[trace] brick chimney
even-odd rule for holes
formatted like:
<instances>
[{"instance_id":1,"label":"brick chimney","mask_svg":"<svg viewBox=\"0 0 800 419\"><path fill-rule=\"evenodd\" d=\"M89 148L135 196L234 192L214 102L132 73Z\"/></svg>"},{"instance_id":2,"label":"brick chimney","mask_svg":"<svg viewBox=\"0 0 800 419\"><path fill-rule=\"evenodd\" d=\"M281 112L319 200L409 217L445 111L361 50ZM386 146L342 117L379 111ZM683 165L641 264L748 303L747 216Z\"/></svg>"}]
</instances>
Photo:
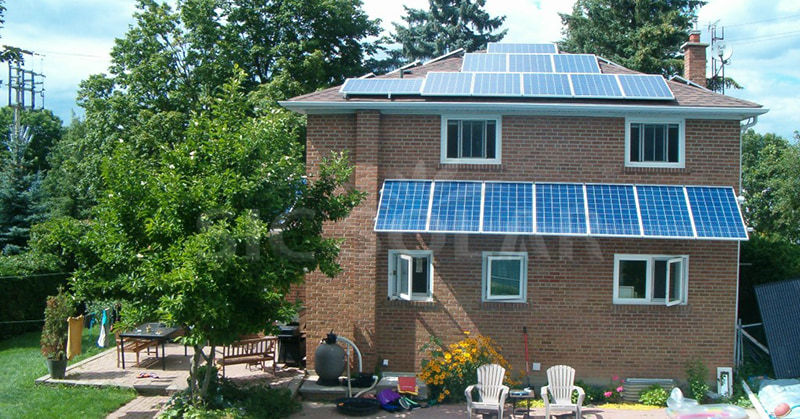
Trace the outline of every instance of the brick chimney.
<instances>
[{"instance_id":1,"label":"brick chimney","mask_svg":"<svg viewBox=\"0 0 800 419\"><path fill-rule=\"evenodd\" d=\"M700 31L695 29L690 32L689 40L680 47L684 54L684 78L701 86L706 87L706 49L709 44L700 42Z\"/></svg>"}]
</instances>

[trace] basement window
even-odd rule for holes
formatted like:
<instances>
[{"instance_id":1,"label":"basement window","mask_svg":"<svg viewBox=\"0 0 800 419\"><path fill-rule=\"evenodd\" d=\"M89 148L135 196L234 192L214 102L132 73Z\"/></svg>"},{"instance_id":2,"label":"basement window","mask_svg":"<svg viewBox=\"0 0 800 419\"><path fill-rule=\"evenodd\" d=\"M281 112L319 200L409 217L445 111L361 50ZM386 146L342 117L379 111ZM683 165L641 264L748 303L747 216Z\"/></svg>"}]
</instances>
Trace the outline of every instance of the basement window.
<instances>
[{"instance_id":1,"label":"basement window","mask_svg":"<svg viewBox=\"0 0 800 419\"><path fill-rule=\"evenodd\" d=\"M688 279L688 256L646 255L615 255L614 282L614 304L647 304L673 306L686 303L687 299Z\"/></svg>"},{"instance_id":2,"label":"basement window","mask_svg":"<svg viewBox=\"0 0 800 419\"><path fill-rule=\"evenodd\" d=\"M431 251L391 250L389 254L389 286L388 293L389 299L413 301L432 301L432 288L433 268Z\"/></svg>"}]
</instances>

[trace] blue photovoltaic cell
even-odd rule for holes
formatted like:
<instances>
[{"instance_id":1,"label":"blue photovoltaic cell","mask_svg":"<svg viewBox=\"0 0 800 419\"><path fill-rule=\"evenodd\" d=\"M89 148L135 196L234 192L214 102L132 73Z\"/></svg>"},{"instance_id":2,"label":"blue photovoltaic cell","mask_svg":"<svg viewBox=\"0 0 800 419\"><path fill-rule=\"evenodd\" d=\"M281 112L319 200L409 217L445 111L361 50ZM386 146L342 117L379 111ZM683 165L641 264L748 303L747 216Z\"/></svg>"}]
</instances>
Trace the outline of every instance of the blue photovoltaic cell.
<instances>
[{"instance_id":1,"label":"blue photovoltaic cell","mask_svg":"<svg viewBox=\"0 0 800 419\"><path fill-rule=\"evenodd\" d=\"M617 82L615 75L605 74L570 74L569 76L572 81L573 90L575 96L584 97L594 97L598 98L615 97L622 97L622 93Z\"/></svg>"},{"instance_id":2,"label":"blue photovoltaic cell","mask_svg":"<svg viewBox=\"0 0 800 419\"><path fill-rule=\"evenodd\" d=\"M586 234L586 223L585 204L582 184L536 184L536 210L537 232L544 234Z\"/></svg>"},{"instance_id":3,"label":"blue photovoltaic cell","mask_svg":"<svg viewBox=\"0 0 800 419\"><path fill-rule=\"evenodd\" d=\"M433 72L427 74L426 81L423 86L422 90L422 94L433 95L471 95L473 73L441 72Z\"/></svg>"},{"instance_id":4,"label":"blue photovoltaic cell","mask_svg":"<svg viewBox=\"0 0 800 419\"><path fill-rule=\"evenodd\" d=\"M673 99L672 93L663 77L656 75L632 74L626 74L624 75L618 75L619 80L625 95L628 98L661 99Z\"/></svg>"},{"instance_id":5,"label":"blue photovoltaic cell","mask_svg":"<svg viewBox=\"0 0 800 419\"><path fill-rule=\"evenodd\" d=\"M636 186L641 214L644 236L675 237L694 237L690 216L683 187L679 186Z\"/></svg>"},{"instance_id":6,"label":"blue photovoltaic cell","mask_svg":"<svg viewBox=\"0 0 800 419\"><path fill-rule=\"evenodd\" d=\"M554 69L556 73L600 73L600 71L596 56L588 54L553 54Z\"/></svg>"},{"instance_id":7,"label":"blue photovoltaic cell","mask_svg":"<svg viewBox=\"0 0 800 419\"><path fill-rule=\"evenodd\" d=\"M637 211L636 202L632 185L614 185L604 184L602 185L587 185L587 201L589 213L589 227L592 235L641 235Z\"/></svg>"},{"instance_id":8,"label":"blue photovoltaic cell","mask_svg":"<svg viewBox=\"0 0 800 419\"><path fill-rule=\"evenodd\" d=\"M375 231L424 231L426 227L427 215L430 202L430 195L431 181L385 181L383 188L375 227Z\"/></svg>"},{"instance_id":9,"label":"blue photovoltaic cell","mask_svg":"<svg viewBox=\"0 0 800 419\"><path fill-rule=\"evenodd\" d=\"M568 97L572 95L568 75L562 74L535 73L533 74L522 74L523 86L523 96L563 96Z\"/></svg>"},{"instance_id":10,"label":"blue photovoltaic cell","mask_svg":"<svg viewBox=\"0 0 800 419\"><path fill-rule=\"evenodd\" d=\"M511 72L538 73L553 73L552 54L509 54L508 71Z\"/></svg>"},{"instance_id":11,"label":"blue photovoltaic cell","mask_svg":"<svg viewBox=\"0 0 800 419\"><path fill-rule=\"evenodd\" d=\"M463 59L462 66L462 72L507 72L507 54L500 54L466 53Z\"/></svg>"},{"instance_id":12,"label":"blue photovoltaic cell","mask_svg":"<svg viewBox=\"0 0 800 419\"><path fill-rule=\"evenodd\" d=\"M512 233L533 233L533 183L501 183L485 182L484 203L483 232Z\"/></svg>"},{"instance_id":13,"label":"blue photovoltaic cell","mask_svg":"<svg viewBox=\"0 0 800 419\"><path fill-rule=\"evenodd\" d=\"M557 53L556 44L535 44L513 43L493 43L489 42L487 49L487 53L511 53L534 54L552 54Z\"/></svg>"},{"instance_id":14,"label":"blue photovoltaic cell","mask_svg":"<svg viewBox=\"0 0 800 419\"><path fill-rule=\"evenodd\" d=\"M482 182L436 182L434 188L429 230L443 232L479 232Z\"/></svg>"},{"instance_id":15,"label":"blue photovoltaic cell","mask_svg":"<svg viewBox=\"0 0 800 419\"><path fill-rule=\"evenodd\" d=\"M687 193L698 237L705 238L723 238L746 239L747 235L732 187L686 187Z\"/></svg>"},{"instance_id":16,"label":"blue photovoltaic cell","mask_svg":"<svg viewBox=\"0 0 800 419\"><path fill-rule=\"evenodd\" d=\"M473 95L517 96L521 95L521 83L519 74L504 73L475 73L474 80Z\"/></svg>"},{"instance_id":17,"label":"blue photovoltaic cell","mask_svg":"<svg viewBox=\"0 0 800 419\"><path fill-rule=\"evenodd\" d=\"M341 93L356 94L419 94L424 79L418 78L414 79L347 79L345 83L340 90Z\"/></svg>"}]
</instances>

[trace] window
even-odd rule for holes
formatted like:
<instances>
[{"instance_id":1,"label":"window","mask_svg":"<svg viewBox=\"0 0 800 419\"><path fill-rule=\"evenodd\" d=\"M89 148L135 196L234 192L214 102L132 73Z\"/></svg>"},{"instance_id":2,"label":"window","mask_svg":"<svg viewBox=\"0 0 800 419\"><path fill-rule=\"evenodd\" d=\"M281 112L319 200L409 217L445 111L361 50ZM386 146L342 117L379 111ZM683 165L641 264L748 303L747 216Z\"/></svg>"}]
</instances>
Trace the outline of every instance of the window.
<instances>
[{"instance_id":1,"label":"window","mask_svg":"<svg viewBox=\"0 0 800 419\"><path fill-rule=\"evenodd\" d=\"M615 255L614 288L614 304L660 304L671 306L686 303L687 287L687 256L619 255Z\"/></svg>"},{"instance_id":2,"label":"window","mask_svg":"<svg viewBox=\"0 0 800 419\"><path fill-rule=\"evenodd\" d=\"M626 165L630 166L651 167L663 167L684 168L685 147L683 121L646 121L628 120L626 132Z\"/></svg>"},{"instance_id":3,"label":"window","mask_svg":"<svg viewBox=\"0 0 800 419\"><path fill-rule=\"evenodd\" d=\"M413 300L432 301L432 281L433 275L432 252L428 251L404 251L394 250L389 252L389 287L388 294L390 299Z\"/></svg>"},{"instance_id":4,"label":"window","mask_svg":"<svg viewBox=\"0 0 800 419\"><path fill-rule=\"evenodd\" d=\"M441 162L446 163L498 164L499 164L501 152L500 148L500 118L452 118L442 117L442 145Z\"/></svg>"},{"instance_id":5,"label":"window","mask_svg":"<svg viewBox=\"0 0 800 419\"><path fill-rule=\"evenodd\" d=\"M498 302L526 302L527 274L527 253L498 252L483 252L483 301Z\"/></svg>"}]
</instances>

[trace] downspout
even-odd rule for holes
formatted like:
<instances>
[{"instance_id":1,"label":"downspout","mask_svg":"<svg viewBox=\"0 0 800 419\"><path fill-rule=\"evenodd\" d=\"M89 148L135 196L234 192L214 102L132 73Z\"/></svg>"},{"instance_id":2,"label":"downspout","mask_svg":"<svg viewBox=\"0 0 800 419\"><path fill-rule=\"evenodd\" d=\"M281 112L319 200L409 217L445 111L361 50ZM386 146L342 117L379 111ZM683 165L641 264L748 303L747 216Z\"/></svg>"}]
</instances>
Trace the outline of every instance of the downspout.
<instances>
[{"instance_id":1,"label":"downspout","mask_svg":"<svg viewBox=\"0 0 800 419\"><path fill-rule=\"evenodd\" d=\"M745 123L740 125L739 166L739 189L738 187L739 196L743 196L743 190L742 192L743 183L742 164L743 134L749 129L756 125L759 116L754 116L748 119L747 119ZM736 333L734 333L734 347L735 349L737 344L738 324L739 324L737 320L739 307L741 263L741 241L737 241L737 268L736 285L735 316L734 321ZM743 204L743 202L739 202L739 206ZM734 358L734 366L736 362Z\"/></svg>"}]
</instances>

